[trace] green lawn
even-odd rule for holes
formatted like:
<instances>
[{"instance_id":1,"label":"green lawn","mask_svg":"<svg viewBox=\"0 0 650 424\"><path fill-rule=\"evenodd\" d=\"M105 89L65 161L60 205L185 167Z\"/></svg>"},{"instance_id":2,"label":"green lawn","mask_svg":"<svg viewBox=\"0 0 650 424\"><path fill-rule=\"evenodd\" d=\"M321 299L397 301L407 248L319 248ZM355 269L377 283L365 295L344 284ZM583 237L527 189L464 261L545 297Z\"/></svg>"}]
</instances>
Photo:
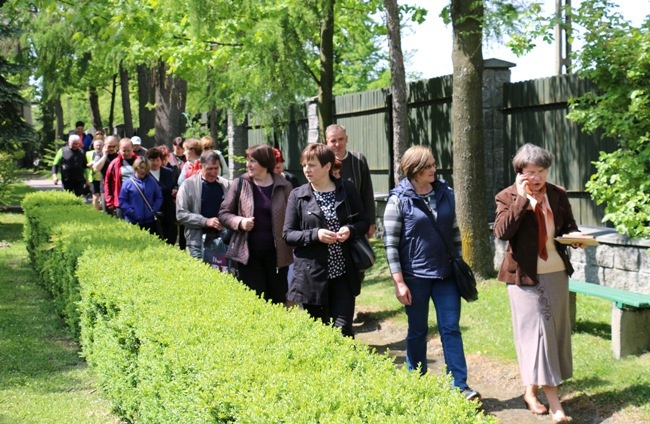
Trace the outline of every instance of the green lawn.
<instances>
[{"instance_id":1,"label":"green lawn","mask_svg":"<svg viewBox=\"0 0 650 424\"><path fill-rule=\"evenodd\" d=\"M26 194L36 191L34 189L28 186L22 182L18 182L9 185L6 192L1 193L0 198L0 205L19 205Z\"/></svg>"},{"instance_id":2,"label":"green lawn","mask_svg":"<svg viewBox=\"0 0 650 424\"><path fill-rule=\"evenodd\" d=\"M572 337L573 351L574 377L566 382L562 390L563 396L584 397L605 410L618 411L622 410L639 420L650 422L650 353L638 356L629 356L620 360L614 360L611 349L611 328L610 323L611 303L602 299L577 295L577 328ZM461 323L465 347L467 354L476 353L509 362L516 362L516 354L513 342L509 301L505 284L493 279L479 284L479 301L471 303L464 302ZM394 323L406 327L406 317L402 307L395 298L393 286L385 258L385 253L380 241L373 241L377 256L377 263L368 273L357 302L357 306L369 311L377 318L392 318ZM429 329L436 334L435 315L431 314Z\"/></svg>"},{"instance_id":3,"label":"green lawn","mask_svg":"<svg viewBox=\"0 0 650 424\"><path fill-rule=\"evenodd\" d=\"M47 293L35 283L36 276L29 263L22 236L24 217L18 214L0 214L0 321L0 423L111 423L120 422L110 412L110 405L98 395L94 377L83 360L78 356L78 346L68 337L62 322L55 313Z\"/></svg>"}]
</instances>

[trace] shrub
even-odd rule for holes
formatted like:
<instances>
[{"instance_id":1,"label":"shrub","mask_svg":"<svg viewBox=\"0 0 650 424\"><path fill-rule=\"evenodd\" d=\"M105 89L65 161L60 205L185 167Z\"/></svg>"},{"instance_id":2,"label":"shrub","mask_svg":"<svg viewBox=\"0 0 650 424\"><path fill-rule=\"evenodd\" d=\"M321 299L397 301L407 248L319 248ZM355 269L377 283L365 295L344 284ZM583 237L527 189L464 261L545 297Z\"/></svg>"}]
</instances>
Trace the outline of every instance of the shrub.
<instances>
[{"instance_id":1,"label":"shrub","mask_svg":"<svg viewBox=\"0 0 650 424\"><path fill-rule=\"evenodd\" d=\"M83 354L97 373L101 388L122 418L134 422L176 423L247 422L397 422L468 423L493 422L492 418L484 417L451 386L448 378L429 376L423 378L396 367L388 356L375 355L364 345L341 336L338 330L313 321L304 312L266 303L231 276L219 272L132 226L76 205L58 206L42 205L33 197L28 202L29 226L36 221L41 225L24 233L40 241L47 240L51 247L41 262L47 269L48 284L59 298L69 325L78 325ZM36 256L43 254L37 247Z\"/></svg>"}]
</instances>

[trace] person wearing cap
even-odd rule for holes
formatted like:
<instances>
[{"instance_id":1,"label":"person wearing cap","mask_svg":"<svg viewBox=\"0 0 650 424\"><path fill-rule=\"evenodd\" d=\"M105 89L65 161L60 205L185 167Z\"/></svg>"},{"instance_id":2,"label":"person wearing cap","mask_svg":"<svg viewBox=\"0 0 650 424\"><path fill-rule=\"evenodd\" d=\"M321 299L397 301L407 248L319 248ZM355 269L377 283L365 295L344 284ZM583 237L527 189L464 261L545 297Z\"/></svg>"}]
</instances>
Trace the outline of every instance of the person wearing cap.
<instances>
[{"instance_id":1,"label":"person wearing cap","mask_svg":"<svg viewBox=\"0 0 650 424\"><path fill-rule=\"evenodd\" d=\"M283 165L285 161L282 154L281 150L277 149L278 148L273 148L274 156L275 154L276 164L274 169L274 173L279 175L283 177L290 182L293 188L297 188L300 185L296 176L293 174L284 170L284 165Z\"/></svg>"},{"instance_id":2,"label":"person wearing cap","mask_svg":"<svg viewBox=\"0 0 650 424\"><path fill-rule=\"evenodd\" d=\"M141 146L142 142L142 141L140 137L138 136L134 136L130 138L133 145L133 151L136 155L144 157L147 151L147 149Z\"/></svg>"}]
</instances>

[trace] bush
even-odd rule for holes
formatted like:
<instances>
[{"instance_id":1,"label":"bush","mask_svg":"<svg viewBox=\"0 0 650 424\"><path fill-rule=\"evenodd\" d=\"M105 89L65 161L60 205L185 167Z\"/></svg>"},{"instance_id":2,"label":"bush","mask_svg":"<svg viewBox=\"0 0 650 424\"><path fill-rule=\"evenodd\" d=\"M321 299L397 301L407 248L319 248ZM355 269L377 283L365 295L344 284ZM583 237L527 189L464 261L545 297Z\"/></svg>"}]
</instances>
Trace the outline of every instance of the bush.
<instances>
[{"instance_id":1,"label":"bush","mask_svg":"<svg viewBox=\"0 0 650 424\"><path fill-rule=\"evenodd\" d=\"M86 207L40 205L36 198L29 198L27 228L39 221L39 226L25 231L33 240L36 256L47 256L38 262L48 268L46 275L70 326L78 325L83 354L97 373L101 387L115 409L124 419L135 422L175 423L247 422L397 422L468 423L493 422L492 418L483 416L451 386L449 379L436 376L421 377L394 366L390 357L372 354L366 346L341 336L339 330L314 322L304 312L266 303L231 276L219 272L128 224L116 221ZM50 249L38 249L45 239Z\"/></svg>"},{"instance_id":2,"label":"bush","mask_svg":"<svg viewBox=\"0 0 650 424\"><path fill-rule=\"evenodd\" d=\"M6 204L5 198L10 185L20 180L20 172L16 164L16 157L6 152L0 152L0 204Z\"/></svg>"}]
</instances>

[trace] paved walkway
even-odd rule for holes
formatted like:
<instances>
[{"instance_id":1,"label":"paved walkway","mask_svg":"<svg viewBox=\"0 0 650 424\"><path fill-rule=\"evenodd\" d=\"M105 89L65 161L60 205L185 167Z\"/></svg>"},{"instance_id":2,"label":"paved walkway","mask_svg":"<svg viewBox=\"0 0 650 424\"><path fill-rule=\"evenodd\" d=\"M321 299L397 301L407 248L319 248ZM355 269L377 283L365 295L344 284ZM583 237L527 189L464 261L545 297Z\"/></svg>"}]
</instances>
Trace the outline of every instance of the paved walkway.
<instances>
[{"instance_id":1,"label":"paved walkway","mask_svg":"<svg viewBox=\"0 0 650 424\"><path fill-rule=\"evenodd\" d=\"M33 179L25 180L24 183L29 186L37 190L58 190L62 189L61 183L54 185L52 179Z\"/></svg>"}]
</instances>

